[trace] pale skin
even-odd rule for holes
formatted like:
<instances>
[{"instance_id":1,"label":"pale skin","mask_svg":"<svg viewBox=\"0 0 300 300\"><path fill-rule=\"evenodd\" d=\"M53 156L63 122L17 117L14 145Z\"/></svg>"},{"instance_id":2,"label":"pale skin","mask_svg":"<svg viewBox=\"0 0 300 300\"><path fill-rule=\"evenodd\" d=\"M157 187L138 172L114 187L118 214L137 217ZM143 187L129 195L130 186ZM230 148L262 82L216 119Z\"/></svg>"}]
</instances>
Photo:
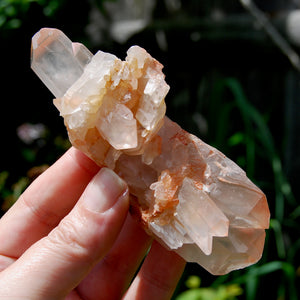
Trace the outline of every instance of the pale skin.
<instances>
[{"instance_id":1,"label":"pale skin","mask_svg":"<svg viewBox=\"0 0 300 300\"><path fill-rule=\"evenodd\" d=\"M0 299L52 299L122 299L127 300L144 299L170 299L185 266L185 261L175 253L168 251L150 238L132 218L129 213L128 189L125 183L113 172L105 168L100 169L97 165L75 148L71 148L53 165L35 180L14 205L0 220ZM144 261L143 260L152 242L151 248ZM136 272L142 262L141 268Z\"/></svg>"}]
</instances>

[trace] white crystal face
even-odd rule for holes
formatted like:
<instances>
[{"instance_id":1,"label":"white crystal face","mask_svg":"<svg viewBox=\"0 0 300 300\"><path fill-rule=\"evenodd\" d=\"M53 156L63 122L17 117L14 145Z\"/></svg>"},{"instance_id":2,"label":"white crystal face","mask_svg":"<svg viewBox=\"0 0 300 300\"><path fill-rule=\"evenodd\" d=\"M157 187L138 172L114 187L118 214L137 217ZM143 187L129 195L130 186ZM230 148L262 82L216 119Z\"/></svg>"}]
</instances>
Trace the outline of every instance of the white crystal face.
<instances>
[{"instance_id":1,"label":"white crystal face","mask_svg":"<svg viewBox=\"0 0 300 300\"><path fill-rule=\"evenodd\" d=\"M109 113L104 117L99 120L97 127L104 137L114 148L118 150L127 149L131 149L137 147L137 123L130 109L128 109L125 105L117 104L113 111Z\"/></svg>"}]
</instances>

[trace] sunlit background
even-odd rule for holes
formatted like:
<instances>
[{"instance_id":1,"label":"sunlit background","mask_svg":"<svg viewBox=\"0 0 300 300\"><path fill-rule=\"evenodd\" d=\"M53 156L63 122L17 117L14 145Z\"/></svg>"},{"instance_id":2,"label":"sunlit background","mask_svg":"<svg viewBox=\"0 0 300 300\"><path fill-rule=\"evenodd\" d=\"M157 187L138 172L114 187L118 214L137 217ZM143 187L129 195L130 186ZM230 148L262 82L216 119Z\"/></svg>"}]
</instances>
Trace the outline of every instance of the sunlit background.
<instances>
[{"instance_id":1,"label":"sunlit background","mask_svg":"<svg viewBox=\"0 0 300 300\"><path fill-rule=\"evenodd\" d=\"M140 45L164 65L165 77L171 89L166 99L168 116L184 128L219 149L245 169L248 175L267 195L271 212L271 225L268 231L264 255L259 263L242 271L236 271L226 276L214 277L197 265L188 264L174 296L176 300L217 299L299 299L300 251L300 190L298 180L300 173L300 0L89 0L84 1L64 0L0 0L1 107L0 130L1 149L0 168L0 205L2 214L11 206L28 184L49 166L70 146L62 120L52 102L52 95L30 68L30 48L32 35L42 27L53 27L61 29L74 41L83 42L93 53L99 49L110 52L124 59L128 48L134 44Z\"/></svg>"}]
</instances>

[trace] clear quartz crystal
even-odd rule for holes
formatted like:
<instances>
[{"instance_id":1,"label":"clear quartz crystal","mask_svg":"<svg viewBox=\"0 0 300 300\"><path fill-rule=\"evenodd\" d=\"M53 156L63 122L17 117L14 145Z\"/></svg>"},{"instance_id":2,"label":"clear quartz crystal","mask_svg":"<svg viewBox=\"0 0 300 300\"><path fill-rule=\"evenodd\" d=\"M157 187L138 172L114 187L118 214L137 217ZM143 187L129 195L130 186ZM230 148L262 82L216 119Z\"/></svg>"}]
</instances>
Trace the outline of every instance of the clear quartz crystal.
<instances>
[{"instance_id":1,"label":"clear quartz crystal","mask_svg":"<svg viewBox=\"0 0 300 300\"><path fill-rule=\"evenodd\" d=\"M100 165L112 168L128 183L131 195L131 213L142 225L148 233L152 235L167 248L176 252L188 261L198 263L213 274L223 274L253 264L260 259L264 247L265 229L268 228L270 215L266 198L262 191L249 180L243 170L217 150L185 131L165 116L166 107L164 100L169 88L164 79L163 66L140 47L134 46L128 50L126 60L122 61L112 54L99 51L93 56L86 47L78 43L72 43L60 30L44 28L32 38L32 68L56 97L54 102L64 119L71 143Z\"/></svg>"},{"instance_id":2,"label":"clear quartz crystal","mask_svg":"<svg viewBox=\"0 0 300 300\"><path fill-rule=\"evenodd\" d=\"M187 230L193 240L203 252L207 255L211 254L213 237L219 236L224 237L228 236L229 223L228 219L209 196L202 190L198 188L190 178L186 177L183 181L182 186L178 194L179 202L177 209L178 218L181 223Z\"/></svg>"},{"instance_id":3,"label":"clear quartz crystal","mask_svg":"<svg viewBox=\"0 0 300 300\"><path fill-rule=\"evenodd\" d=\"M31 67L54 95L56 97L62 97L70 86L80 77L86 64L88 64L93 55L85 46L79 43L73 43L60 30L47 28L43 28L32 37Z\"/></svg>"}]
</instances>

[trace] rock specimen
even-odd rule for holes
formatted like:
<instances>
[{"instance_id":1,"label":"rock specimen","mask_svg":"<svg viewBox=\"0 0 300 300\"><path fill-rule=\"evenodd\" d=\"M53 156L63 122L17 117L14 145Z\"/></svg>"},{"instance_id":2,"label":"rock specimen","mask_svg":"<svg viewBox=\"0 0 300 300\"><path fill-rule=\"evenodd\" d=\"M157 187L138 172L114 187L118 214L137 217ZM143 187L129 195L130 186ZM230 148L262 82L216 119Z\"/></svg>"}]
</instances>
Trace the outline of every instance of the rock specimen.
<instances>
[{"instance_id":1,"label":"rock specimen","mask_svg":"<svg viewBox=\"0 0 300 300\"><path fill-rule=\"evenodd\" d=\"M128 50L126 60L122 61L113 55L99 51L93 56L83 44L73 43L60 30L43 28L32 38L32 52L31 67L56 97L54 102L64 119L71 143L101 166L107 166L115 170L129 185L131 196L131 212L142 224L147 232L151 234L167 248L176 252L188 261L198 263L213 274L224 274L232 270L245 267L258 261L262 254L265 237L265 230L269 225L269 210L265 195L246 176L243 170L217 150L185 131L165 116L166 106L164 100L169 88L164 79L163 66L140 47L134 46Z\"/></svg>"}]
</instances>

